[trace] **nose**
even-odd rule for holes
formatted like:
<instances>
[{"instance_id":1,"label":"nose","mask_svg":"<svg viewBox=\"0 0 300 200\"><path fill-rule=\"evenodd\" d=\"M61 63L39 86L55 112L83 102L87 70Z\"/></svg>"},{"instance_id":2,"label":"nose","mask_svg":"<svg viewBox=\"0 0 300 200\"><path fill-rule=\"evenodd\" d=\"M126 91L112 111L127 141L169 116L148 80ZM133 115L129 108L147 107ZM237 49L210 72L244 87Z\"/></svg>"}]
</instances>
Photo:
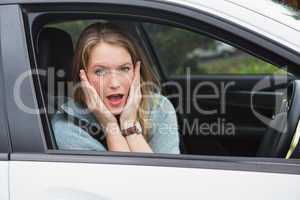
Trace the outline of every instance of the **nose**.
<instances>
[{"instance_id":1,"label":"nose","mask_svg":"<svg viewBox=\"0 0 300 200\"><path fill-rule=\"evenodd\" d=\"M108 78L109 80L109 85L110 89L116 89L120 88L121 82L118 76L114 71L113 74L112 72Z\"/></svg>"}]
</instances>

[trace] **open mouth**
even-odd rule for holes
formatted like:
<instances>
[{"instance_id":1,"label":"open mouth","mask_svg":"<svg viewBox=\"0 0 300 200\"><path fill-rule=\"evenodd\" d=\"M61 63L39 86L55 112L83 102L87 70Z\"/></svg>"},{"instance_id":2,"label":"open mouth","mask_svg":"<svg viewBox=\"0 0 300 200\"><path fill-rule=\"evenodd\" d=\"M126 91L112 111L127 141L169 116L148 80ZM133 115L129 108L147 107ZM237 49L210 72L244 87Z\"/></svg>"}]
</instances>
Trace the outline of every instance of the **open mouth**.
<instances>
[{"instance_id":1,"label":"open mouth","mask_svg":"<svg viewBox=\"0 0 300 200\"><path fill-rule=\"evenodd\" d=\"M122 94L113 94L108 96L107 97L107 98L110 104L114 106L119 105L121 102L122 104L122 102L124 95Z\"/></svg>"}]
</instances>

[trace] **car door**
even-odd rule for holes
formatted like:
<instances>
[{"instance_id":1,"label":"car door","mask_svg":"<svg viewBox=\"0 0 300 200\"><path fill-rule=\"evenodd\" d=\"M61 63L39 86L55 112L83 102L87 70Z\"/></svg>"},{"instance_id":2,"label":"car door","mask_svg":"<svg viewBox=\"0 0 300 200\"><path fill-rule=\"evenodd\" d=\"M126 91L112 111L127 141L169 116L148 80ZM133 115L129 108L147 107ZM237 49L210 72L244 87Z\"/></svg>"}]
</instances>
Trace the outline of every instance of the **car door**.
<instances>
[{"instance_id":1,"label":"car door","mask_svg":"<svg viewBox=\"0 0 300 200\"><path fill-rule=\"evenodd\" d=\"M10 200L33 199L76 199L157 199L168 198L172 199L195 198L201 198L218 199L222 198L239 199L284 199L287 195L291 199L299 199L300 165L298 160L290 160L267 158L224 157L204 156L130 153L65 150L56 149L51 142L51 138L48 134L49 126L40 106L42 93L38 84L37 77L31 74L36 68L31 31L29 12L37 16L41 12L51 11L58 15L71 16L78 15L81 11L84 15L97 12L100 16L108 16L108 11L113 18L131 14L139 12L141 16L154 17L159 21L161 15L170 14L183 16L185 9L161 2L143 1L123 2L109 1L98 3L86 1L82 4L69 3L61 7L61 4L7 5L1 5L0 9L1 20L5 20L5 23L1 23L1 54L5 61L3 65L3 72L5 84L5 105L8 111L8 122L12 144L12 151L9 164ZM198 13L189 9L191 17ZM50 13L43 13L46 18L50 17ZM74 15L70 14L75 10Z\"/></svg>"},{"instance_id":2,"label":"car door","mask_svg":"<svg viewBox=\"0 0 300 200\"><path fill-rule=\"evenodd\" d=\"M9 180L8 175L9 171L8 166L9 166L8 162L9 158L9 143L8 136L7 117L7 113L5 107L5 102L4 95L1 95L0 98L0 199L7 200L9 200ZM3 44L3 38L0 38L0 74L1 78L0 79L0 94L4 94L3 70L2 65L3 67L3 61L2 57L1 50L3 47L1 44ZM0 14L0 24L3 23L3 19ZM0 27L0 35L2 35L1 32L2 29Z\"/></svg>"}]
</instances>

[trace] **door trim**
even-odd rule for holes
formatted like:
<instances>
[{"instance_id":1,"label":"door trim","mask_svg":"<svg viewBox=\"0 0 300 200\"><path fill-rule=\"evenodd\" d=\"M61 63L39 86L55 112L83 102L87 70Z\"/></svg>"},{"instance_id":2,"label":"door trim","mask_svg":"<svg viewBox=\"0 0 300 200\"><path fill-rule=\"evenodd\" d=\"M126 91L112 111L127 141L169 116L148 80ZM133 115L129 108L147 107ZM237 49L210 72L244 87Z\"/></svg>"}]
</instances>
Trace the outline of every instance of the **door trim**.
<instances>
[{"instance_id":1,"label":"door trim","mask_svg":"<svg viewBox=\"0 0 300 200\"><path fill-rule=\"evenodd\" d=\"M49 151L48 154L37 154L15 153L11 154L10 161L49 162L83 163L100 164L130 165L167 167L190 168L199 168L206 169L225 170L245 171L256 172L280 173L289 174L300 174L300 160L288 160L272 158L255 158L211 156L176 155L164 154L155 155L142 153L120 153L108 152L74 151L53 151Z\"/></svg>"},{"instance_id":2,"label":"door trim","mask_svg":"<svg viewBox=\"0 0 300 200\"><path fill-rule=\"evenodd\" d=\"M0 161L8 161L9 159L8 153L0 153Z\"/></svg>"}]
</instances>

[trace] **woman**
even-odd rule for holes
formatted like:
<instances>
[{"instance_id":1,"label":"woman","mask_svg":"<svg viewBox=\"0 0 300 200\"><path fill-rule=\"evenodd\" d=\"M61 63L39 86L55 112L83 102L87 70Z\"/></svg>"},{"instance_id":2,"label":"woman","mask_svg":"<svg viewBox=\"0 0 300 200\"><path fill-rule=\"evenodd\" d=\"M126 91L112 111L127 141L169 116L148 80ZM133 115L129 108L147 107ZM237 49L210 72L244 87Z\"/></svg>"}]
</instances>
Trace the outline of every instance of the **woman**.
<instances>
[{"instance_id":1,"label":"woman","mask_svg":"<svg viewBox=\"0 0 300 200\"><path fill-rule=\"evenodd\" d=\"M79 84L74 90L74 98L68 101L60 107L59 111L54 115L51 121L57 144L60 149L76 149L83 150L112 151L158 153L179 153L179 143L176 114L174 108L167 98L154 92L155 86L159 85L157 80L151 70L149 62L144 53L136 42L127 32L112 24L95 23L87 27L81 34L76 48L72 73L74 82ZM104 131L105 138L97 139L97 135L100 135L98 130Z\"/></svg>"}]
</instances>

